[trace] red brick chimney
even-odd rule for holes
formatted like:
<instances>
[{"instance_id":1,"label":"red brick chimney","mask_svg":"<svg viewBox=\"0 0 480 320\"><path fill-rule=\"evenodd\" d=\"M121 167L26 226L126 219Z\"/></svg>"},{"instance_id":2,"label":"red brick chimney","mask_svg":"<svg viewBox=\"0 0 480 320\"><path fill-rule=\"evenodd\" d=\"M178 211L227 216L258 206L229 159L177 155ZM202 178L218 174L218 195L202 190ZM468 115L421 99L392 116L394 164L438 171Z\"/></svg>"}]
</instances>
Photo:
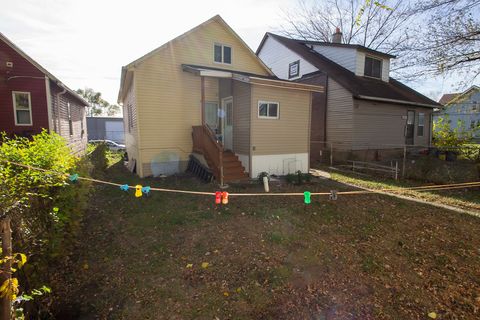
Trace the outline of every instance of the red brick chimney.
<instances>
[{"instance_id":1,"label":"red brick chimney","mask_svg":"<svg viewBox=\"0 0 480 320\"><path fill-rule=\"evenodd\" d=\"M342 32L341 32L339 27L337 27L335 32L332 36L332 43L342 43L342 34L343 36Z\"/></svg>"}]
</instances>

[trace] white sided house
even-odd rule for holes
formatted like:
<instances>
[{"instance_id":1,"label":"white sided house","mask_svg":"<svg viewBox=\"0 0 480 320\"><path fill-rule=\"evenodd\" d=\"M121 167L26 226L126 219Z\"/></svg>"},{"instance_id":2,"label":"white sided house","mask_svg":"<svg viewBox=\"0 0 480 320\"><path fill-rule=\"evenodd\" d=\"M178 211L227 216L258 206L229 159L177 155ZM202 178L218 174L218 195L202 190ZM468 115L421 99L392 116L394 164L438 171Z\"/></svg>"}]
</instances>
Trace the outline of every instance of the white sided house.
<instances>
[{"instance_id":1,"label":"white sided house","mask_svg":"<svg viewBox=\"0 0 480 320\"><path fill-rule=\"evenodd\" d=\"M129 161L141 177L173 174L184 171L194 155L195 159L207 166L218 181L229 181L255 177L262 172L281 175L298 171L307 172L309 168L310 122L312 92L324 92L324 87L315 84L311 85L277 78L218 14L207 21L122 68L119 103L123 104L126 142Z\"/></svg>"},{"instance_id":2,"label":"white sided house","mask_svg":"<svg viewBox=\"0 0 480 320\"><path fill-rule=\"evenodd\" d=\"M439 104L390 77L390 62L394 56L380 52L361 46L341 43L341 34L339 30L333 36L333 42L306 41L287 38L270 33L266 33L257 51L257 55L271 70L279 78L297 82L323 86L327 88L324 93L315 93L313 97L311 121L311 161L319 160L322 150L331 143L336 150L359 150L373 148L389 148L407 145L429 146L431 141L432 113L434 108L438 108Z\"/></svg>"}]
</instances>

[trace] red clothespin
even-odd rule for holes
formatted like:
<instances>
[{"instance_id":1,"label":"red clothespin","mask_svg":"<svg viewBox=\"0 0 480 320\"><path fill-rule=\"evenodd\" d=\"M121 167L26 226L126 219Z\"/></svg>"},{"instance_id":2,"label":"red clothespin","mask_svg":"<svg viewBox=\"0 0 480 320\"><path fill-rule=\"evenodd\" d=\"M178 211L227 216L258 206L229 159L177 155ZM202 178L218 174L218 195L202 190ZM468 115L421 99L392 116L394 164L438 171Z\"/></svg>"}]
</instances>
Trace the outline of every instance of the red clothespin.
<instances>
[{"instance_id":1,"label":"red clothespin","mask_svg":"<svg viewBox=\"0 0 480 320\"><path fill-rule=\"evenodd\" d=\"M222 200L222 192L218 191L216 192L215 193L215 204L221 204Z\"/></svg>"},{"instance_id":2,"label":"red clothespin","mask_svg":"<svg viewBox=\"0 0 480 320\"><path fill-rule=\"evenodd\" d=\"M222 204L228 204L228 196L229 196L228 192L222 192Z\"/></svg>"}]
</instances>

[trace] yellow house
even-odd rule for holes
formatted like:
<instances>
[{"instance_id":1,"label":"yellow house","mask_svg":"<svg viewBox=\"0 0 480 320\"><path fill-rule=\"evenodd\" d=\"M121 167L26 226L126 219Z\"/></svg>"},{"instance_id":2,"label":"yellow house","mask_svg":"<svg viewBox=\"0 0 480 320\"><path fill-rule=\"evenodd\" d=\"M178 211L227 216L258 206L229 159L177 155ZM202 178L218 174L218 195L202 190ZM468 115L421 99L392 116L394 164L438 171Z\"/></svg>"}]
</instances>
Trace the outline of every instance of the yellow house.
<instances>
[{"instance_id":1,"label":"yellow house","mask_svg":"<svg viewBox=\"0 0 480 320\"><path fill-rule=\"evenodd\" d=\"M311 98L312 92L323 92L323 87L277 79L271 72L219 15L207 21L122 68L119 103L123 104L126 146L130 163L140 177L174 174L185 170L191 154L204 159L218 181L228 181L257 176L260 172L281 175L298 171L306 172L309 168L309 149Z\"/></svg>"}]
</instances>

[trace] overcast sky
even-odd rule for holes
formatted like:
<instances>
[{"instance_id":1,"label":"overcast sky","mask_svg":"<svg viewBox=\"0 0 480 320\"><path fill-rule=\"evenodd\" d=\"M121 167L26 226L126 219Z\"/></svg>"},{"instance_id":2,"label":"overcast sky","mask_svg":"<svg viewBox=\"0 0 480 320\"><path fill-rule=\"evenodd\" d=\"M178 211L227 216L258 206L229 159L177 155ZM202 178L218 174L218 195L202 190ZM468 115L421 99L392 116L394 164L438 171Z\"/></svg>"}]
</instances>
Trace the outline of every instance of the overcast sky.
<instances>
[{"instance_id":1,"label":"overcast sky","mask_svg":"<svg viewBox=\"0 0 480 320\"><path fill-rule=\"evenodd\" d=\"M293 7L298 0L196 0L189 1L101 0L2 0L0 15L0 31L29 55L72 89L88 87L101 92L106 100L116 104L121 67L217 14L221 15L226 21L246 42L252 49L256 49L265 32L278 30L282 22L282 11ZM454 82L441 79L411 83L412 87L437 100L439 93L455 91Z\"/></svg>"}]
</instances>

